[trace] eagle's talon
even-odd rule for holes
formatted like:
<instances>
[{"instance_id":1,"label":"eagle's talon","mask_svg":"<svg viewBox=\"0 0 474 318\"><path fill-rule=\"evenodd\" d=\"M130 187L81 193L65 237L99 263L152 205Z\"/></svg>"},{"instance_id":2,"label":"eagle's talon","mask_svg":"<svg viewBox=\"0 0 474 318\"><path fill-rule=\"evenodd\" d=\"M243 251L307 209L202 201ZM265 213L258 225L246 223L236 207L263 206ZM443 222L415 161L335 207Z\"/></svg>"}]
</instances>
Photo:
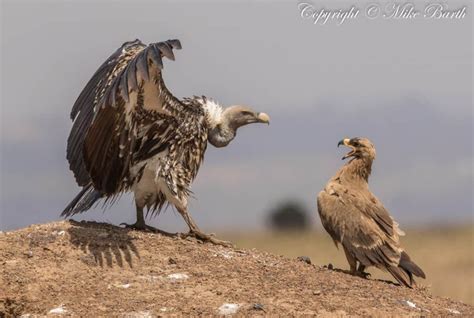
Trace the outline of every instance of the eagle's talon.
<instances>
[{"instance_id":1,"label":"eagle's talon","mask_svg":"<svg viewBox=\"0 0 474 318\"><path fill-rule=\"evenodd\" d=\"M356 275L360 277L365 279L369 279L371 276L371 274L366 272L357 272Z\"/></svg>"}]
</instances>

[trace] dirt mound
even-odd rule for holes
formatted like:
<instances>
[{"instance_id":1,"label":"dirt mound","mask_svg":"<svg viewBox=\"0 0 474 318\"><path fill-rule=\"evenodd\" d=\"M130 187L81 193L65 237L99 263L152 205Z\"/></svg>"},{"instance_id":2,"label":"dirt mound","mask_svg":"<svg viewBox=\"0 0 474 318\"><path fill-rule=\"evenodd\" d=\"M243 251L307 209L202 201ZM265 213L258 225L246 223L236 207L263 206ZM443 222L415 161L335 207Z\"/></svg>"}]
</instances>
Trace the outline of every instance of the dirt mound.
<instances>
[{"instance_id":1,"label":"dirt mound","mask_svg":"<svg viewBox=\"0 0 474 318\"><path fill-rule=\"evenodd\" d=\"M222 315L236 313L240 316L257 315L318 315L322 317L369 316L474 316L474 307L458 302L433 296L423 288L411 290L386 282L362 279L297 260L253 250L242 250L219 247L189 239L171 238L156 234L132 231L109 225L93 223L58 222L44 225L36 225L13 232L0 233L0 316L47 315L147 317L177 315Z\"/></svg>"}]
</instances>

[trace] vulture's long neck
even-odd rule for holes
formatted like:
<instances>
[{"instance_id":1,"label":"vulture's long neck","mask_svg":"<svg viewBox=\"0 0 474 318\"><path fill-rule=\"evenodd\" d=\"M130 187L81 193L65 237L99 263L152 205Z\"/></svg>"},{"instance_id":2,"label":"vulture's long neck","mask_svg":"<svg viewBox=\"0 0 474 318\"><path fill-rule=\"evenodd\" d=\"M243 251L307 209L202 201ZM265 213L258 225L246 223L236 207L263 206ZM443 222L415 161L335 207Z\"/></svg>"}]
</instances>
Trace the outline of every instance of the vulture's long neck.
<instances>
[{"instance_id":1,"label":"vulture's long neck","mask_svg":"<svg viewBox=\"0 0 474 318\"><path fill-rule=\"evenodd\" d=\"M340 177L351 180L352 181L356 181L368 183L368 179L371 173L371 170L373 159L369 158L355 158L350 161L341 169L340 173Z\"/></svg>"},{"instance_id":2,"label":"vulture's long neck","mask_svg":"<svg viewBox=\"0 0 474 318\"><path fill-rule=\"evenodd\" d=\"M236 134L236 129L229 126L229 122L224 115L224 110L219 104L214 101L210 99L206 99L201 101L204 110L206 114L206 118L208 125L209 129L208 134L208 139L211 144L216 147L223 147L228 145L234 138Z\"/></svg>"}]
</instances>

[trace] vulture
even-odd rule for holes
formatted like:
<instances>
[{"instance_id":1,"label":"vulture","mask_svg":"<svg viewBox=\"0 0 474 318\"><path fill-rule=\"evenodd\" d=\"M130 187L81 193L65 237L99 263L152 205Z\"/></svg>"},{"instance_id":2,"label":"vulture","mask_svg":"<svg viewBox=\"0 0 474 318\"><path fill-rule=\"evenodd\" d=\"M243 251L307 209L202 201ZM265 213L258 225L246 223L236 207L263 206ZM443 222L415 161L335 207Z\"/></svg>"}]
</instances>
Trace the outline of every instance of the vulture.
<instances>
[{"instance_id":1,"label":"vulture","mask_svg":"<svg viewBox=\"0 0 474 318\"><path fill-rule=\"evenodd\" d=\"M372 266L387 271L402 285L411 288L415 284L413 276L425 278L425 274L420 267L415 264L401 246L399 237L405 235L380 201L369 189L368 180L376 153L374 146L370 140L356 137L351 139L347 138L340 141L337 146L343 145L352 149L342 159L352 158L329 181L323 190L318 194L317 201L318 210L323 226L333 240L336 245L341 244L350 267L351 274L364 277L369 276L364 271L367 267Z\"/></svg>"},{"instance_id":2,"label":"vulture","mask_svg":"<svg viewBox=\"0 0 474 318\"><path fill-rule=\"evenodd\" d=\"M197 174L204 157L208 142L215 147L224 147L233 140L239 127L254 123L269 123L269 116L242 105L236 105L224 108L212 99L204 96L180 99L176 98L166 87L162 75L164 57L174 61L174 50L182 48L179 40L172 40L146 45L137 39L123 44L101 65L83 89L72 108L70 115L73 125L67 141L67 160L77 183L82 189L60 215L67 217L86 211L100 201L107 205L112 204L123 192L133 192L136 208L136 223L124 225L139 230L158 230L146 224L144 214L157 215L165 205L173 205L189 226L189 235L215 244L228 245L228 243L202 232L193 220L188 211L188 199L191 193L190 186Z\"/></svg>"}]
</instances>

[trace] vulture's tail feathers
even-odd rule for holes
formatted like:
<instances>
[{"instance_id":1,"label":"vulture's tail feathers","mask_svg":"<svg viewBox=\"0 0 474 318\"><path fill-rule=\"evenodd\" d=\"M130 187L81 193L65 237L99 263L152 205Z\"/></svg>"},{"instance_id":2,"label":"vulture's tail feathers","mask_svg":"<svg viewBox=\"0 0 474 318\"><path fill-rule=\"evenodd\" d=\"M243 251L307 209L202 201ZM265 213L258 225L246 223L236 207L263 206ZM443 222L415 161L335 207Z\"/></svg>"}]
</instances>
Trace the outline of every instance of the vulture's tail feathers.
<instances>
[{"instance_id":1,"label":"vulture's tail feathers","mask_svg":"<svg viewBox=\"0 0 474 318\"><path fill-rule=\"evenodd\" d=\"M61 216L66 217L72 216L72 215L84 212L90 209L102 196L98 191L93 188L92 184L85 185L83 188L76 196L68 205L61 214Z\"/></svg>"},{"instance_id":2,"label":"vulture's tail feathers","mask_svg":"<svg viewBox=\"0 0 474 318\"><path fill-rule=\"evenodd\" d=\"M398 267L392 266L389 267L388 270L400 284L404 285L408 287L412 287L415 282L413 276L414 275L422 278L426 278L426 276L422 269L412 261L406 252L402 252L400 260Z\"/></svg>"}]
</instances>

